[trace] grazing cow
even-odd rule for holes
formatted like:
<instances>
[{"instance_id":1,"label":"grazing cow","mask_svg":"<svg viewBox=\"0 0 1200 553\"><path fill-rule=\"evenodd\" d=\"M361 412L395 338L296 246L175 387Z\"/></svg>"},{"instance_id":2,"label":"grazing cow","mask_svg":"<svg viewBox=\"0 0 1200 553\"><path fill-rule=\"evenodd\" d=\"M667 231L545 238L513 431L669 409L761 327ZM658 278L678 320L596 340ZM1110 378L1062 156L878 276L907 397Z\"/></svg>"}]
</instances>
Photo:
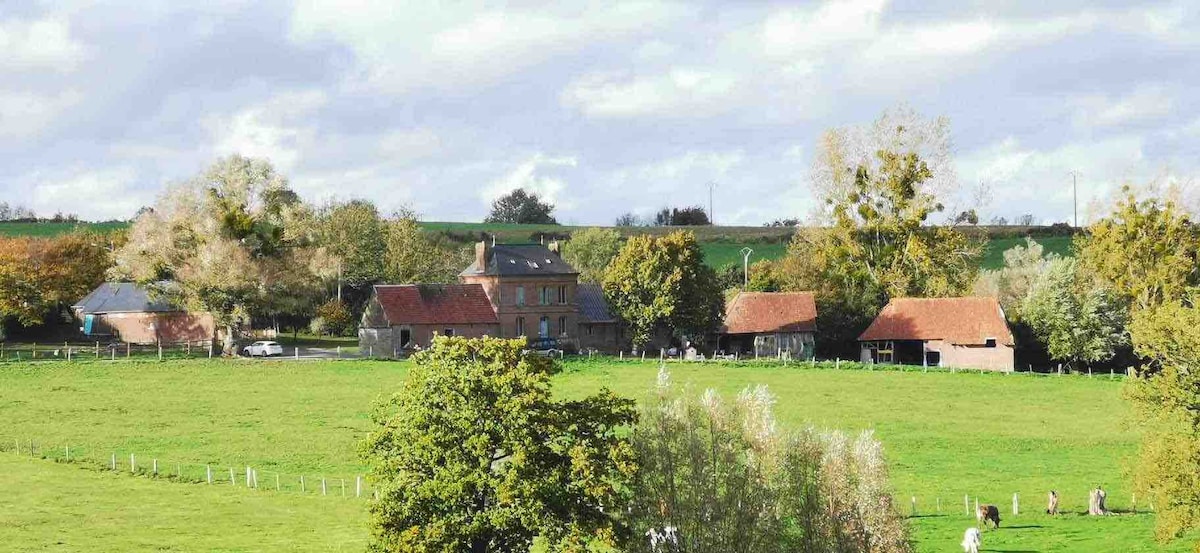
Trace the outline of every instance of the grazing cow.
<instances>
[{"instance_id":1,"label":"grazing cow","mask_svg":"<svg viewBox=\"0 0 1200 553\"><path fill-rule=\"evenodd\" d=\"M986 528L988 520L992 522L994 528L998 528L1000 523L999 508L994 505L979 505L977 512L977 524L983 528Z\"/></svg>"},{"instance_id":2,"label":"grazing cow","mask_svg":"<svg viewBox=\"0 0 1200 553\"><path fill-rule=\"evenodd\" d=\"M1050 515L1054 515L1058 514L1058 505L1059 499L1055 490L1049 491L1048 506L1046 513Z\"/></svg>"},{"instance_id":3,"label":"grazing cow","mask_svg":"<svg viewBox=\"0 0 1200 553\"><path fill-rule=\"evenodd\" d=\"M962 546L965 553L978 553L981 542L981 534L978 528L970 527L965 532L963 537Z\"/></svg>"}]
</instances>

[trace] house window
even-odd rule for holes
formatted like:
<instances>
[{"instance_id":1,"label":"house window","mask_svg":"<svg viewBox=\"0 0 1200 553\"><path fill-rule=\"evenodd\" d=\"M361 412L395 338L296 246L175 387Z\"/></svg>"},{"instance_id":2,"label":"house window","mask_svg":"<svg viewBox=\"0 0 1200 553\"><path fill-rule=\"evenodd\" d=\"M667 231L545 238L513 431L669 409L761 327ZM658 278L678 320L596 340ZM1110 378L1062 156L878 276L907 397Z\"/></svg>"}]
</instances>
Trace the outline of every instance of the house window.
<instances>
[{"instance_id":1,"label":"house window","mask_svg":"<svg viewBox=\"0 0 1200 553\"><path fill-rule=\"evenodd\" d=\"M515 304L518 306L525 306L525 291L524 286L518 286L516 289L516 293Z\"/></svg>"},{"instance_id":2,"label":"house window","mask_svg":"<svg viewBox=\"0 0 1200 553\"><path fill-rule=\"evenodd\" d=\"M454 330L455 329L449 328L445 328L443 331L444 336L450 337L455 335Z\"/></svg>"},{"instance_id":3,"label":"house window","mask_svg":"<svg viewBox=\"0 0 1200 553\"><path fill-rule=\"evenodd\" d=\"M567 287L564 285L560 285L558 288L558 304L567 304Z\"/></svg>"},{"instance_id":4,"label":"house window","mask_svg":"<svg viewBox=\"0 0 1200 553\"><path fill-rule=\"evenodd\" d=\"M558 322L559 320L559 325L560 335L565 336L568 334L567 329L567 317L563 316L560 316Z\"/></svg>"},{"instance_id":5,"label":"house window","mask_svg":"<svg viewBox=\"0 0 1200 553\"><path fill-rule=\"evenodd\" d=\"M544 286L540 288L540 292L539 301L540 305L548 305L550 302L550 293L548 287Z\"/></svg>"},{"instance_id":6,"label":"house window","mask_svg":"<svg viewBox=\"0 0 1200 553\"><path fill-rule=\"evenodd\" d=\"M549 320L547 316L542 316L539 321L539 337L544 338L549 336L550 329L549 328Z\"/></svg>"},{"instance_id":7,"label":"house window","mask_svg":"<svg viewBox=\"0 0 1200 553\"><path fill-rule=\"evenodd\" d=\"M986 338L985 341L985 347L989 348L993 348L997 347L997 339L995 338Z\"/></svg>"},{"instance_id":8,"label":"house window","mask_svg":"<svg viewBox=\"0 0 1200 553\"><path fill-rule=\"evenodd\" d=\"M524 317L518 317L516 320L516 336L523 336L525 333L525 321Z\"/></svg>"},{"instance_id":9,"label":"house window","mask_svg":"<svg viewBox=\"0 0 1200 553\"><path fill-rule=\"evenodd\" d=\"M586 331L589 336L593 335L593 325L588 324L590 325L585 325L585 327Z\"/></svg>"}]
</instances>

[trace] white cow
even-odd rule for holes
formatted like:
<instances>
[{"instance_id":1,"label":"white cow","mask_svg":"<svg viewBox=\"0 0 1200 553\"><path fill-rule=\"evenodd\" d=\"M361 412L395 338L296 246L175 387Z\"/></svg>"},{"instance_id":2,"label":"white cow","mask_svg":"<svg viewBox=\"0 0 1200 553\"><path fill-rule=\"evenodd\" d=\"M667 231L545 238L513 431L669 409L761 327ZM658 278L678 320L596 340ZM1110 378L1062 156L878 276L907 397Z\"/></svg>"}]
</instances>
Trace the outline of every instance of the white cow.
<instances>
[{"instance_id":1,"label":"white cow","mask_svg":"<svg viewBox=\"0 0 1200 553\"><path fill-rule=\"evenodd\" d=\"M970 527L965 532L963 537L962 546L965 553L978 553L981 542L981 535L980 530L976 527Z\"/></svg>"}]
</instances>

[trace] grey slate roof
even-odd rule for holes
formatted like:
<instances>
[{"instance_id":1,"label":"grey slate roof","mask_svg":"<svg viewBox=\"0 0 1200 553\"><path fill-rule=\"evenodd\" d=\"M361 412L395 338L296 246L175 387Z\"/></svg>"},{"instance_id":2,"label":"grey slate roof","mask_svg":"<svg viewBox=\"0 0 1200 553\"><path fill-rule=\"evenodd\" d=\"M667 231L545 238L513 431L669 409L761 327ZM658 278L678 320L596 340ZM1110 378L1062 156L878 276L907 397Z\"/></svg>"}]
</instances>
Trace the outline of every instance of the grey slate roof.
<instances>
[{"instance_id":1,"label":"grey slate roof","mask_svg":"<svg viewBox=\"0 0 1200 553\"><path fill-rule=\"evenodd\" d=\"M146 288L133 283L117 282L119 283L103 283L88 295L72 307L84 314L116 313L131 312L169 312L182 311L179 308L163 300L152 300Z\"/></svg>"},{"instance_id":2,"label":"grey slate roof","mask_svg":"<svg viewBox=\"0 0 1200 553\"><path fill-rule=\"evenodd\" d=\"M577 297L580 315L588 322L597 323L615 322L616 318L611 312L600 285L594 284L586 284L580 283L577 289Z\"/></svg>"},{"instance_id":3,"label":"grey slate roof","mask_svg":"<svg viewBox=\"0 0 1200 553\"><path fill-rule=\"evenodd\" d=\"M490 248L491 252L486 262L485 270L481 271L476 260L460 274L466 276L484 274L489 275L512 276L567 275L579 274L576 270L568 264L558 255L545 246L538 244L498 244Z\"/></svg>"}]
</instances>

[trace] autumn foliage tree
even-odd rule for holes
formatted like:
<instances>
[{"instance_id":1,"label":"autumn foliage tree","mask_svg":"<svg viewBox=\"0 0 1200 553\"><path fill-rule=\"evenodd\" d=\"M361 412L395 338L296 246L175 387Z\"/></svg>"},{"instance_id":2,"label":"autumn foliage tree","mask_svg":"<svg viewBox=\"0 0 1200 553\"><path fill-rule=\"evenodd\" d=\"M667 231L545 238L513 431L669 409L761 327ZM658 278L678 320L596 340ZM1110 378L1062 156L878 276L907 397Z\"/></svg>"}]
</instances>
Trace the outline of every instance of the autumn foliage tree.
<instances>
[{"instance_id":1,"label":"autumn foliage tree","mask_svg":"<svg viewBox=\"0 0 1200 553\"><path fill-rule=\"evenodd\" d=\"M313 255L314 228L310 211L268 162L235 155L219 160L193 179L170 188L151 209L142 213L131 226L129 242L118 251L111 277L135 281L189 309L210 313L224 331L224 352L233 355L242 325L249 324L252 317L270 314L302 298L319 296L319 273L329 274L329 266L316 266L329 258Z\"/></svg>"},{"instance_id":2,"label":"autumn foliage tree","mask_svg":"<svg viewBox=\"0 0 1200 553\"><path fill-rule=\"evenodd\" d=\"M932 189L925 185L935 177L932 168L917 153L878 149L871 160L847 166L841 164L853 161L841 148L841 141L826 137L823 158L835 183L823 189L830 225L801 230L794 238L780 272L786 289L816 291L821 315L818 326L827 338L817 343L853 344L856 336L891 297L937 297L958 295L969 289L974 281L983 244L948 226L929 226L930 217L945 210ZM909 131L901 127L892 131L901 135Z\"/></svg>"},{"instance_id":3,"label":"autumn foliage tree","mask_svg":"<svg viewBox=\"0 0 1200 553\"><path fill-rule=\"evenodd\" d=\"M0 238L0 320L11 320L23 326L40 324L88 294L105 280L105 273L111 264L110 246L122 238L86 231L78 231L51 238L18 237L14 238Z\"/></svg>"},{"instance_id":4,"label":"autumn foliage tree","mask_svg":"<svg viewBox=\"0 0 1200 553\"><path fill-rule=\"evenodd\" d=\"M599 283L603 281L604 272L619 252L622 244L622 238L619 232L613 229L595 228L589 228L572 233L571 238L562 246L562 258L579 272L579 281L586 283Z\"/></svg>"}]
</instances>

